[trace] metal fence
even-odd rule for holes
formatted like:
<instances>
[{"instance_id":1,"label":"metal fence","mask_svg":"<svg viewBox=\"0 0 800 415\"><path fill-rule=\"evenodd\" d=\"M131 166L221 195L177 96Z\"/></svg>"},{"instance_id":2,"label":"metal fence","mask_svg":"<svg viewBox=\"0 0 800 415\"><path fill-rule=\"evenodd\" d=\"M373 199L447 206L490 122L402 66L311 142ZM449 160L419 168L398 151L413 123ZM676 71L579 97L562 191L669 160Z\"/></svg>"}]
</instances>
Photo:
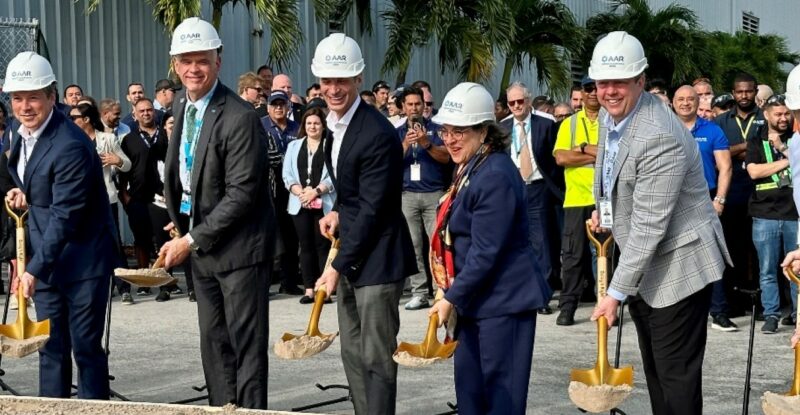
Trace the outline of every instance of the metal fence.
<instances>
[{"instance_id":1,"label":"metal fence","mask_svg":"<svg viewBox=\"0 0 800 415\"><path fill-rule=\"evenodd\" d=\"M38 42L39 24L38 19L28 19L30 20L0 17L0 86L4 84L7 65L10 60L20 52L29 51L38 51ZM7 94L0 94L0 100L7 105Z\"/></svg>"}]
</instances>

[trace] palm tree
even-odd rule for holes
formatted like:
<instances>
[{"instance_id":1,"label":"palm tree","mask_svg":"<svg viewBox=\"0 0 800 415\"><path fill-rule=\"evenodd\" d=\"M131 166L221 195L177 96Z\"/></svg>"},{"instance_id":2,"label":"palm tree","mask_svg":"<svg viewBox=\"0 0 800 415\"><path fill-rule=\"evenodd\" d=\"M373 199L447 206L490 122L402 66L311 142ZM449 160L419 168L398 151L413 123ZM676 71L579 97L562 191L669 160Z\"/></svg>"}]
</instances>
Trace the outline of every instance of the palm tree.
<instances>
[{"instance_id":1,"label":"palm tree","mask_svg":"<svg viewBox=\"0 0 800 415\"><path fill-rule=\"evenodd\" d=\"M572 85L570 61L572 57L578 58L583 50L584 30L576 21L569 8L559 1L547 0L509 0L507 4L515 17L516 30L505 53L505 62L500 90L504 91L509 83L512 70L521 71L527 65L534 65L539 85L543 86L547 85L549 90L555 93L566 93Z\"/></svg>"},{"instance_id":2,"label":"palm tree","mask_svg":"<svg viewBox=\"0 0 800 415\"><path fill-rule=\"evenodd\" d=\"M398 83L403 83L414 49L424 47L435 41L438 46L438 57L443 74L448 70L457 70L463 80L480 82L490 78L496 66L494 54L507 48L514 33L513 15L504 0L432 0L428 1L412 0L392 0L393 7L381 14L386 22L389 40L382 70L383 74L396 71Z\"/></svg>"},{"instance_id":3,"label":"palm tree","mask_svg":"<svg viewBox=\"0 0 800 415\"><path fill-rule=\"evenodd\" d=\"M317 21L327 23L330 32L343 32L344 23L349 16L354 8L358 16L359 26L361 34L372 34L373 30L371 4L371 0L313 0L314 7Z\"/></svg>"},{"instance_id":4,"label":"palm tree","mask_svg":"<svg viewBox=\"0 0 800 415\"><path fill-rule=\"evenodd\" d=\"M241 5L250 10L254 10L260 21L270 26L271 30L271 38L269 56L269 63L279 68L286 66L298 58L300 48L303 42L303 34L299 22L297 1L293 0L211 0L212 12L211 23L219 31L224 7L229 4L233 7ZM155 19L164 25L166 31L171 33L180 22L189 17L199 16L201 11L201 0L145 0L153 9L153 15ZM92 13L99 7L103 0L88 0L87 12Z\"/></svg>"},{"instance_id":5,"label":"palm tree","mask_svg":"<svg viewBox=\"0 0 800 415\"><path fill-rule=\"evenodd\" d=\"M587 21L586 25L592 45L600 36L611 31L624 30L639 39L643 46L649 63L647 74L653 78L661 78L676 85L699 76L711 65L712 59L705 33L700 30L696 14L689 8L676 4L672 4L654 13L645 0L614 0L611 11L594 16ZM592 47L588 47L583 61L588 64L591 58Z\"/></svg>"},{"instance_id":6,"label":"palm tree","mask_svg":"<svg viewBox=\"0 0 800 415\"><path fill-rule=\"evenodd\" d=\"M732 80L736 73L742 71L747 72L755 76L759 83L770 85L776 91L783 88L787 74L782 68L785 64L796 65L800 59L800 55L790 52L785 38L773 34L763 35L756 35L742 32L738 32L734 35L723 32L714 32L709 35L710 48L714 51L715 60L708 74L712 80L715 91L728 91L732 86Z\"/></svg>"}]
</instances>

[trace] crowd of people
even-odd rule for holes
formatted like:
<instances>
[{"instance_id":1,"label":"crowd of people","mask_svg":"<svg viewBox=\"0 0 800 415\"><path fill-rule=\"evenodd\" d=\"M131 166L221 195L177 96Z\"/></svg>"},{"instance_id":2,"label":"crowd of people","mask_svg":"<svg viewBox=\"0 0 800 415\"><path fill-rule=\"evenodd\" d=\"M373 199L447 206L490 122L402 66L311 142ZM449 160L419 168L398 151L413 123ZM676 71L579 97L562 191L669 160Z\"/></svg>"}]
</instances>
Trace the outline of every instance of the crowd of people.
<instances>
[{"instance_id":1,"label":"crowd of people","mask_svg":"<svg viewBox=\"0 0 800 415\"><path fill-rule=\"evenodd\" d=\"M455 354L455 382L460 414L525 413L537 316L549 314L552 290L560 290L556 325L572 326L579 303L592 295L596 258L585 229L612 233L618 247L612 279L592 318L606 317L613 324L619 302L628 301L637 330L654 414L702 414L701 372L708 326L724 332L738 330L730 319L751 306L734 288L761 288L762 333L777 333L780 325L795 326L797 287L781 278L781 266L800 266L797 211L789 155L800 100L800 78L780 96L745 72L734 77L730 93L715 95L708 78L675 87L645 77L647 58L639 41L625 32L612 32L597 43L587 75L571 90L567 102L533 94L523 82L513 82L495 99L479 84L461 83L448 92L438 109L428 81L392 88L382 80L363 90L364 61L358 43L341 33L331 34L318 44L310 70L319 80L298 96L288 75L275 73L266 65L241 75L234 90L219 79L223 43L212 25L192 17L174 29L170 52L178 80L158 80L150 98L139 81L127 85L128 114L115 99L94 100L78 85L66 85L60 98L50 62L29 51L10 61L5 89L10 95L13 115L0 105L5 150L0 165L0 185L13 207L29 210L30 262L17 286L35 300L39 319L52 319L51 340L41 352L40 394L69 398L72 350L79 372L78 397L108 399L108 361L100 346L108 284L114 282L123 304L135 303L129 283L110 277L112 268L129 264L120 239L119 209L125 210L134 240L134 268L146 268L161 254L167 269L184 268L188 300L197 302L202 360L211 404L267 408L268 285L280 282L279 291L309 305L320 288L335 295L344 367L356 414L395 413L397 366L391 359L400 323L398 306L404 291L411 294L406 310L428 309L460 342ZM176 284L161 287L155 301L167 301L184 291ZM339 253L327 269L325 263L333 238L340 239ZM791 304L792 313L782 316L782 302ZM137 296L151 295L149 288L140 287ZM781 293L791 287L789 302Z\"/></svg>"}]
</instances>

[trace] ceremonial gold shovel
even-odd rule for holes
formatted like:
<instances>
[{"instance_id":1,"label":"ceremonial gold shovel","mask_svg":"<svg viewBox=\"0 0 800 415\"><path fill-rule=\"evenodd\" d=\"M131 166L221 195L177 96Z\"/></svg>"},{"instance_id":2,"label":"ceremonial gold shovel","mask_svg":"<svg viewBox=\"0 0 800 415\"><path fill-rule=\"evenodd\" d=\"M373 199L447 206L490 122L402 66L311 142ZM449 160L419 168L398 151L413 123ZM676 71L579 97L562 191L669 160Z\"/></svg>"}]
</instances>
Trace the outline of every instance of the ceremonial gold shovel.
<instances>
[{"instance_id":1,"label":"ceremonial gold shovel","mask_svg":"<svg viewBox=\"0 0 800 415\"><path fill-rule=\"evenodd\" d=\"M274 351L277 356L284 359L301 359L310 357L323 351L329 347L338 335L338 332L330 334L321 333L318 326L321 313L326 297L327 296L325 286L321 286L317 290L306 332L301 335L296 335L289 333L284 333L280 340L275 343L274 347ZM325 268L329 267L338 252L339 246L339 240L329 236L328 238L332 240L332 245L326 261Z\"/></svg>"},{"instance_id":2,"label":"ceremonial gold shovel","mask_svg":"<svg viewBox=\"0 0 800 415\"><path fill-rule=\"evenodd\" d=\"M17 290L18 308L16 323L0 325L0 353L6 355L14 357L23 357L41 349L49 338L50 330L50 319L37 322L30 320L27 311L27 302L24 296L22 287L18 286ZM16 250L17 258L16 271L17 277L20 281L25 272L26 258L26 245L24 224L28 211L26 211L20 215L16 215L6 199L5 204L6 212L16 221Z\"/></svg>"},{"instance_id":3,"label":"ceremonial gold shovel","mask_svg":"<svg viewBox=\"0 0 800 415\"><path fill-rule=\"evenodd\" d=\"M782 395L766 391L762 397L762 409L765 415L795 415L800 414L800 342L794 348L794 355L795 357L793 379L792 384L789 391ZM790 267L783 269L791 281L798 285L800 290L800 279ZM798 307L796 318L797 327L800 327L800 307ZM799 290L797 301L800 305L800 292Z\"/></svg>"},{"instance_id":4,"label":"ceremonial gold shovel","mask_svg":"<svg viewBox=\"0 0 800 415\"><path fill-rule=\"evenodd\" d=\"M593 413L606 412L616 407L629 396L633 386L633 368L629 366L614 369L609 363L607 345L608 323L605 317L599 317L597 321L597 360L593 369L572 369L569 390L570 399L580 408ZM614 240L611 235L602 243L597 239L591 230L589 221L586 222L586 229L588 237L597 249L597 299L598 303L606 296L607 282L607 252Z\"/></svg>"},{"instance_id":5,"label":"ceremonial gold shovel","mask_svg":"<svg viewBox=\"0 0 800 415\"><path fill-rule=\"evenodd\" d=\"M450 358L454 353L458 342L454 341L447 343L440 343L437 336L437 331L439 323L438 313L432 313L429 318L429 322L425 337L421 343L416 344L401 342L393 355L393 360L400 365L411 367L418 367L427 366L441 360ZM443 290L438 290L435 302L443 297Z\"/></svg>"},{"instance_id":6,"label":"ceremonial gold shovel","mask_svg":"<svg viewBox=\"0 0 800 415\"><path fill-rule=\"evenodd\" d=\"M162 254L156 260L151 268L136 269L118 268L114 270L115 276L131 284L141 287L158 287L174 283L176 279L166 271L163 267L166 255ZM169 232L173 240L180 238L180 233L174 228Z\"/></svg>"}]
</instances>

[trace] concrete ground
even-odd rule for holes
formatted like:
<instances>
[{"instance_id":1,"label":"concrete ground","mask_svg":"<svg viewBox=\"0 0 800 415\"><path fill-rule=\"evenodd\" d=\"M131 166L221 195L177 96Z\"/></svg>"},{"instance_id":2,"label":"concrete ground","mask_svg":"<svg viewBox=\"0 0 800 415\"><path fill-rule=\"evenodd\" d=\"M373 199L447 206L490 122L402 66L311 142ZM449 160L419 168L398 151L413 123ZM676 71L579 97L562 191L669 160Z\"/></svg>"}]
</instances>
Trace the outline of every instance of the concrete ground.
<instances>
[{"instance_id":1,"label":"concrete ground","mask_svg":"<svg viewBox=\"0 0 800 415\"><path fill-rule=\"evenodd\" d=\"M111 384L113 389L134 401L169 402L201 395L190 388L204 383L200 359L196 307L184 294L163 303L156 303L153 296L136 298L137 304L130 306L121 305L118 297L114 297L110 341L110 369L116 379ZM539 317L528 400L528 414L579 414L567 395L570 368L591 368L595 359L595 325L588 321L592 305L584 304L577 312L577 325L564 328L555 325L556 314ZM339 354L340 343L337 339L327 351L306 360L288 361L279 359L270 351L269 372L269 408L276 410L287 410L310 403L344 396L339 390L319 391L314 384L342 384L346 382ZM705 414L741 414L741 409L747 356L749 316L733 319L743 329L733 333L723 333L710 329L704 369ZM399 368L397 414L435 414L448 412L447 402L455 402L452 360L421 369ZM778 334L766 335L759 332L760 322L756 324L750 413L761 413L760 398L765 391L782 392L787 390L792 379L793 351L789 348L790 328L782 326ZM283 332L302 333L305 329L311 306L298 304L298 297L274 294L270 302L270 349ZM635 372L635 391L619 408L629 415L651 413L633 324L625 324L622 345L622 364L633 364ZM22 359L3 359L2 368L7 373L1 379L23 395L35 395L38 389L38 358L32 355ZM423 311L406 311L400 306L401 325L399 341L421 342L427 324L427 313ZM323 308L320 329L324 332L337 331L335 305ZM318 408L314 412L341 414L352 413L352 406L346 402ZM612 362L616 331L614 327L609 334L609 346Z\"/></svg>"}]
</instances>

